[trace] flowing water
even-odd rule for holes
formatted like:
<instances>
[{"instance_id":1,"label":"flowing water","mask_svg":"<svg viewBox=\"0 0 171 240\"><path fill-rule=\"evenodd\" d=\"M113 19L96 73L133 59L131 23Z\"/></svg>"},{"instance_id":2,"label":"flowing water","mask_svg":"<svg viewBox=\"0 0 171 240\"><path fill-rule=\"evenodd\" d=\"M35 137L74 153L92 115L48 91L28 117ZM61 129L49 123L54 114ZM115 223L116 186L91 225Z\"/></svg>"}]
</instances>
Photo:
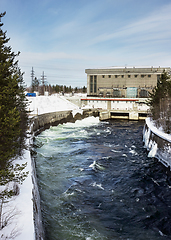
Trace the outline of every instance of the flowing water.
<instances>
[{"instance_id":1,"label":"flowing water","mask_svg":"<svg viewBox=\"0 0 171 240\"><path fill-rule=\"evenodd\" d=\"M146 150L143 146L142 137L143 122L119 121L99 122L98 118L90 117L83 120L56 126L49 129L41 133L35 140L35 150L37 153L35 157L38 183L41 199L41 206L46 240L92 240L96 239L101 240L152 240L171 239L171 180L162 165L152 158L147 158L148 154Z\"/></svg>"}]
</instances>

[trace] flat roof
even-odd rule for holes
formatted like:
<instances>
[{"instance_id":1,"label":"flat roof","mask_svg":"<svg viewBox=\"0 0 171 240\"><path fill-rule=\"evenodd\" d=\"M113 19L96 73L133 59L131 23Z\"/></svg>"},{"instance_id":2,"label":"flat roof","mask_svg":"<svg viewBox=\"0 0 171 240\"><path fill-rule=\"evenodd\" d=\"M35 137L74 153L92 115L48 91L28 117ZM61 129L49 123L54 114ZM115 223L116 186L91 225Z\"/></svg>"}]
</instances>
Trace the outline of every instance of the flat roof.
<instances>
[{"instance_id":1,"label":"flat roof","mask_svg":"<svg viewBox=\"0 0 171 240\"><path fill-rule=\"evenodd\" d=\"M170 67L168 66L112 66L108 67L106 67L92 68L85 69L87 70L91 69L89 70L102 69L147 69L145 68L150 69L148 68L152 69L150 68L161 69L159 68L164 69L170 69Z\"/></svg>"},{"instance_id":2,"label":"flat roof","mask_svg":"<svg viewBox=\"0 0 171 240\"><path fill-rule=\"evenodd\" d=\"M157 66L159 67L153 66L139 66L135 67L133 66L127 67L129 66L121 67L122 66L118 67L114 66L112 67L94 68L89 69L85 69L85 73L92 74L104 74L117 73L118 71L119 75L121 72L125 73L129 73L129 70L132 73L146 73L150 73L150 72L155 74L164 72L162 70L171 71L171 68L169 67L165 67Z\"/></svg>"}]
</instances>

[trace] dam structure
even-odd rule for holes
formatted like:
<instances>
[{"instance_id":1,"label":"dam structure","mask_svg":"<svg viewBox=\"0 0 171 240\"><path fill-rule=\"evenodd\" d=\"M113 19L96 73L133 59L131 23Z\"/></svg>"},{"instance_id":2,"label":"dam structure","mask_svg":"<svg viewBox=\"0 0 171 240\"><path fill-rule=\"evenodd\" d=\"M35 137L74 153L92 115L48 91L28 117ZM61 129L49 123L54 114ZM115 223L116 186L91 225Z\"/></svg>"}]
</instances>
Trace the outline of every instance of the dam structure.
<instances>
[{"instance_id":1,"label":"dam structure","mask_svg":"<svg viewBox=\"0 0 171 240\"><path fill-rule=\"evenodd\" d=\"M148 114L149 110L149 108L146 103L148 99L144 98L104 98L86 97L88 98L83 98L81 99L82 105L83 107L88 105L92 108L98 109L99 113L100 120L115 119L139 120L145 120Z\"/></svg>"}]
</instances>

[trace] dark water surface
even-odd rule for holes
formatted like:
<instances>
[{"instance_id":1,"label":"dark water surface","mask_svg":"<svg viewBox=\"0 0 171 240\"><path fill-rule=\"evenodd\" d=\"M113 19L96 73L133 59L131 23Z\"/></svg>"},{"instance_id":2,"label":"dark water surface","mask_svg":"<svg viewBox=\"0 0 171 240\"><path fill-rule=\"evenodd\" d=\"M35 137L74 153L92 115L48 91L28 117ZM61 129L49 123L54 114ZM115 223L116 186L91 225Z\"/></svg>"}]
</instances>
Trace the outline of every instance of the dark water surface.
<instances>
[{"instance_id":1,"label":"dark water surface","mask_svg":"<svg viewBox=\"0 0 171 240\"><path fill-rule=\"evenodd\" d=\"M148 154L142 143L142 131L144 122L119 121L99 122L98 118L90 117L90 118L79 121L53 127L37 136L35 141L36 159L36 166L38 179L38 183L41 197L41 204L46 240L92 240L96 239L101 240L117 240L121 239L126 240L152 240L171 239L171 181L162 165L152 158L147 157Z\"/></svg>"}]
</instances>

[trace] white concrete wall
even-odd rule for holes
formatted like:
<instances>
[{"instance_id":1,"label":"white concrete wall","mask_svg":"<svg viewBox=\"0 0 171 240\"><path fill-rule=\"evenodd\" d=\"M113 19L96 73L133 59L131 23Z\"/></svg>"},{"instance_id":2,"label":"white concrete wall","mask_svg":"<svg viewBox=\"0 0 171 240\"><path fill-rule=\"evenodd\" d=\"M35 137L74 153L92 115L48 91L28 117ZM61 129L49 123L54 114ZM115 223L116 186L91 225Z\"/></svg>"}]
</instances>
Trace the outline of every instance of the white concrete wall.
<instances>
[{"instance_id":1,"label":"white concrete wall","mask_svg":"<svg viewBox=\"0 0 171 240\"><path fill-rule=\"evenodd\" d=\"M111 102L111 110L133 110L135 109L141 111L146 111L150 108L145 104L141 104L137 103L134 101L128 100L122 101L118 99L119 100L109 100L110 102ZM107 109L107 102L108 100L101 100L92 99L90 100L87 99L85 102L83 99L82 104L82 106L88 106L101 109Z\"/></svg>"}]
</instances>

